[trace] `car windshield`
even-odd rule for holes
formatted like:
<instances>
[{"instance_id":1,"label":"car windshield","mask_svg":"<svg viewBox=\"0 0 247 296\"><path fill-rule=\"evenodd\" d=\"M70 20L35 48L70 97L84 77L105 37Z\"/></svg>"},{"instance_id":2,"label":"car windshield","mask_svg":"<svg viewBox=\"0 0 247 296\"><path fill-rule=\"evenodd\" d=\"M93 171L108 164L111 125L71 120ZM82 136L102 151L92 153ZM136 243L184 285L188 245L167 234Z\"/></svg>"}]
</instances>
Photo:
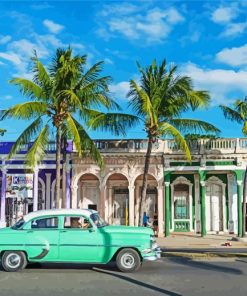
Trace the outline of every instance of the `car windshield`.
<instances>
[{"instance_id":1,"label":"car windshield","mask_svg":"<svg viewBox=\"0 0 247 296\"><path fill-rule=\"evenodd\" d=\"M17 221L11 228L15 230L21 229L25 223L25 220L23 219L21 219Z\"/></svg>"},{"instance_id":2,"label":"car windshield","mask_svg":"<svg viewBox=\"0 0 247 296\"><path fill-rule=\"evenodd\" d=\"M94 213L90 215L90 217L94 223L97 227L103 227L107 225L107 223L96 213Z\"/></svg>"}]
</instances>

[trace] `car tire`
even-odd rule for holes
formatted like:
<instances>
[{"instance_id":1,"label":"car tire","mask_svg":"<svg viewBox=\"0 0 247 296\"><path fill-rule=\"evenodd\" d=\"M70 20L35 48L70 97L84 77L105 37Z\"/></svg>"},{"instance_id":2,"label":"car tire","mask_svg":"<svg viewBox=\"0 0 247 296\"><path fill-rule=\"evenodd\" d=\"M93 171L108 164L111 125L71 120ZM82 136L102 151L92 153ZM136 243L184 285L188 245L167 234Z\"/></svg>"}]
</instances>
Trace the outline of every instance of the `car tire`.
<instances>
[{"instance_id":1,"label":"car tire","mask_svg":"<svg viewBox=\"0 0 247 296\"><path fill-rule=\"evenodd\" d=\"M116 264L118 269L123 272L132 272L136 271L140 268L141 264L141 260L140 256L136 250L129 248L124 248L126 249L122 249L117 255L116 260Z\"/></svg>"},{"instance_id":2,"label":"car tire","mask_svg":"<svg viewBox=\"0 0 247 296\"><path fill-rule=\"evenodd\" d=\"M10 272L14 272L19 271L25 268L27 264L27 259L25 253L20 251L5 251L1 259L2 266L5 271Z\"/></svg>"}]
</instances>

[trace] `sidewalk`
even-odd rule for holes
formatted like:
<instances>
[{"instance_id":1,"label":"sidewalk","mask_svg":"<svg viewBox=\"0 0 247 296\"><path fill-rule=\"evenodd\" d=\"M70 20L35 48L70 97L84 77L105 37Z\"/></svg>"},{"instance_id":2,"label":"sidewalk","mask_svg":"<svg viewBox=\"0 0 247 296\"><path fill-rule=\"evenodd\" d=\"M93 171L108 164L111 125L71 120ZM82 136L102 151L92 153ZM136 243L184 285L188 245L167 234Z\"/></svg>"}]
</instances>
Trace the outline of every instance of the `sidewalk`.
<instances>
[{"instance_id":1,"label":"sidewalk","mask_svg":"<svg viewBox=\"0 0 247 296\"><path fill-rule=\"evenodd\" d=\"M214 257L247 257L247 240L245 239L239 241L237 237L232 235L222 234L224 235L209 235L202 237L193 233L172 233L169 237L161 238L156 239L157 244L161 247L162 251L162 257L173 257L196 258L201 257L205 258Z\"/></svg>"},{"instance_id":2,"label":"sidewalk","mask_svg":"<svg viewBox=\"0 0 247 296\"><path fill-rule=\"evenodd\" d=\"M161 248L174 249L198 249L231 248L247 248L247 240L243 241L244 240L238 240L237 236L231 235L207 235L204 237L200 237L202 236L192 233L172 233L170 236L162 238L156 238L157 243ZM224 246L225 243L230 243L232 246Z\"/></svg>"}]
</instances>

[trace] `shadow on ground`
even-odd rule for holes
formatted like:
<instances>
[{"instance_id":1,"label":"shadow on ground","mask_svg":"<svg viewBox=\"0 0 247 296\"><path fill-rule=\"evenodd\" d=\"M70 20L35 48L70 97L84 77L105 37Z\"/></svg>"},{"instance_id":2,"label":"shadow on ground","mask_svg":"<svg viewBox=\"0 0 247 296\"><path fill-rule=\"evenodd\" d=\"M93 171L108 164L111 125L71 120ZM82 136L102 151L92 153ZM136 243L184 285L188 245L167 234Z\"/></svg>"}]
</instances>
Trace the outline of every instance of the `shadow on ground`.
<instances>
[{"instance_id":1,"label":"shadow on ground","mask_svg":"<svg viewBox=\"0 0 247 296\"><path fill-rule=\"evenodd\" d=\"M203 261L195 261L190 258L182 258L179 256L174 256L172 257L167 257L166 259L172 262L178 263L179 264L188 266L205 270L212 271L227 273L238 275L240 275L244 273L240 270L235 268L218 265L211 263Z\"/></svg>"},{"instance_id":2,"label":"shadow on ground","mask_svg":"<svg viewBox=\"0 0 247 296\"><path fill-rule=\"evenodd\" d=\"M107 274L111 276L133 284L145 288L152 290L149 292L158 292L165 295L172 296L182 296L182 294L180 294L160 288L156 286L149 284L143 282L129 277L125 275L122 273L114 273L101 269L97 268L93 268L94 271L100 273Z\"/></svg>"}]
</instances>

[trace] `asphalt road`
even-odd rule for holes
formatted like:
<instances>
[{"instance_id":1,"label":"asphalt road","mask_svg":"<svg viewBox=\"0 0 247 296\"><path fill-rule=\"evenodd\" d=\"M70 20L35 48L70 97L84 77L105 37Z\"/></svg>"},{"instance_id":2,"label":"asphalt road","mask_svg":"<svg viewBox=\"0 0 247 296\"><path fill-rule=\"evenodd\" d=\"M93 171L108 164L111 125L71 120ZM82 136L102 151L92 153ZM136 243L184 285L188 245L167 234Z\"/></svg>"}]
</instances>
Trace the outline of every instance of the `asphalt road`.
<instances>
[{"instance_id":1,"label":"asphalt road","mask_svg":"<svg viewBox=\"0 0 247 296\"><path fill-rule=\"evenodd\" d=\"M131 295L135 296L158 295L167 295L174 296L185 295L192 296L196 295L225 296L230 295L243 296L247 296L247 283L246 279L247 271L247 258L243 259L226 259L219 261L194 261L187 259L165 258L155 262L144 263L141 269L137 273L127 274L119 272L112 266L97 266L93 267L86 265L36 265L30 266L24 271L16 273L7 273L0 270L0 296L39 296L43 295L62 296L74 295L87 296L98 296Z\"/></svg>"}]
</instances>

